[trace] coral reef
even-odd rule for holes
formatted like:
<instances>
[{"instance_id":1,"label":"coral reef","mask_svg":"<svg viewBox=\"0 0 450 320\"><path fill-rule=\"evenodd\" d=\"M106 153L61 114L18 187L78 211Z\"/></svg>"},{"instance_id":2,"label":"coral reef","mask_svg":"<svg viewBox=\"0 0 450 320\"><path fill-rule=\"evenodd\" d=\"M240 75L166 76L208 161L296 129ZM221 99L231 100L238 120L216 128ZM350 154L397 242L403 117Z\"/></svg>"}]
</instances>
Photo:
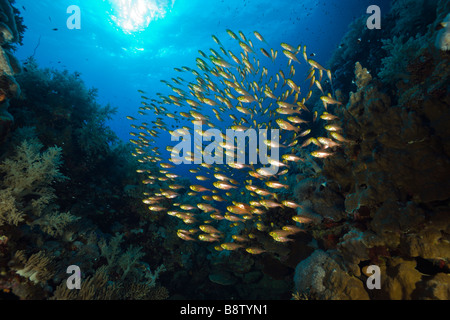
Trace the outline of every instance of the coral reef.
<instances>
[{"instance_id":1,"label":"coral reef","mask_svg":"<svg viewBox=\"0 0 450 320\"><path fill-rule=\"evenodd\" d=\"M2 299L168 299L169 291L159 283L167 265L171 265L153 242L155 238L145 235L148 231L153 233L151 221L158 219L144 215L144 208L136 194L140 193L139 176L128 146L122 143L105 123L116 110L108 105L103 107L96 103L96 89L88 90L80 79L79 74L39 68L32 58L27 63L27 72L17 75L14 83L23 90L21 96L8 96L8 112L15 118L0 146L0 284ZM82 271L81 290L71 290L66 287L66 268L71 265L78 265Z\"/></svg>"},{"instance_id":2,"label":"coral reef","mask_svg":"<svg viewBox=\"0 0 450 320\"><path fill-rule=\"evenodd\" d=\"M302 160L291 162L289 174L278 178L287 186L276 191L276 200L294 199L296 206L277 206L258 216L255 226L224 222L219 231L227 230L226 241L240 239L246 243L257 243L262 254L251 254L243 250L220 251L198 241L183 241L172 231L187 227L184 221L164 213L146 211L149 204L165 206L196 205L204 200L200 195L189 195L190 180L178 178L179 197L175 200L161 196L161 190L169 190L168 180L146 178L161 169L155 162L139 163L131 155L142 150L121 142L107 125L116 109L110 105L100 106L96 101L96 89L87 89L80 74L41 68L33 58L26 60L27 71L20 73L20 66L11 53L14 44L20 43L24 28L11 1L0 0L0 123L0 298L89 300L100 299L288 299L293 292L296 299L450 299L450 293L450 171L450 107L450 57L446 45L448 29L438 27L449 18L449 1L407 0L393 1L391 12L385 17L383 30L366 30L364 17L355 21L329 63L333 74L334 96L340 104L328 105L330 113L339 115L343 143L332 148L334 155L324 159L312 158L308 146L292 145L289 149ZM68 290L66 268L75 264L82 269L81 290ZM268 233L265 226L275 229L294 224L300 231L277 243ZM369 289L365 283L371 275L367 270L370 265L379 266L381 274L380 289ZM253 197L244 189L233 194L234 203L248 203ZM312 111L323 112L323 105L315 91L311 98ZM325 135L324 130L316 125L314 134ZM197 219L207 221L209 214L199 213Z\"/></svg>"},{"instance_id":3,"label":"coral reef","mask_svg":"<svg viewBox=\"0 0 450 320\"><path fill-rule=\"evenodd\" d=\"M63 180L67 178L59 172L59 168L61 164L60 154L62 149L56 147L52 147L42 153L40 151L43 146L37 139L31 139L25 140L18 146L15 154L11 157L4 160L0 165L0 174L2 177L2 182L0 185L0 197L2 205L0 208L0 226L4 224L9 224L17 226L24 221L31 226L37 225L45 232L51 235L61 235L64 231L65 226L77 219L69 213L60 213L56 212L52 202L55 198L54 189L50 186L54 182Z\"/></svg>"},{"instance_id":4,"label":"coral reef","mask_svg":"<svg viewBox=\"0 0 450 320\"><path fill-rule=\"evenodd\" d=\"M0 17L0 28L2 35L2 39L0 42L1 47L5 44L15 42L21 44L23 33L25 31L25 27L23 24L23 19L20 15L18 10L13 6L16 0L2 0L0 3L1 14Z\"/></svg>"},{"instance_id":5,"label":"coral reef","mask_svg":"<svg viewBox=\"0 0 450 320\"><path fill-rule=\"evenodd\" d=\"M22 251L16 251L15 258L21 262L23 266L17 267L16 265L17 270L16 273L25 278L27 278L34 283L38 284L41 283L46 283L52 276L52 272L51 259L44 251L40 251L32 255L27 259L25 261L24 252Z\"/></svg>"},{"instance_id":6,"label":"coral reef","mask_svg":"<svg viewBox=\"0 0 450 320\"><path fill-rule=\"evenodd\" d=\"M14 49L13 45L21 42L23 33L25 29L22 23L22 20L16 8L12 7L10 1L6 0L2 0L0 3L0 142L4 139L11 127L14 119L8 111L9 101L12 98L17 97L20 93L20 89L14 78L14 75L22 71L20 65L16 59L10 52L10 50Z\"/></svg>"},{"instance_id":7,"label":"coral reef","mask_svg":"<svg viewBox=\"0 0 450 320\"><path fill-rule=\"evenodd\" d=\"M89 234L83 234L87 221L68 212L60 212L58 202L60 202L53 187L56 182L62 185L69 179L59 171L64 162L61 157L62 149L58 147L50 147L42 152L43 146L35 136L35 130L26 129L17 129L11 140L16 149L0 164L1 181L0 186L0 233L2 237L0 261L2 266L1 288L23 299L38 299L42 298L63 299L110 299L128 298L132 299L167 298L167 292L156 283L159 274L165 270L162 265L153 272L142 259L145 255L139 246L131 244L126 248L120 247L124 240L124 234L117 234L107 243L106 236L98 237L95 225L88 226ZM80 265L87 277L83 283L84 291L69 291L64 281L56 288L64 277L62 270L72 264ZM96 287L103 281L107 282L108 286ZM124 287L131 287L128 292ZM91 262L99 260L95 265ZM104 258L105 265L101 263Z\"/></svg>"},{"instance_id":8,"label":"coral reef","mask_svg":"<svg viewBox=\"0 0 450 320\"><path fill-rule=\"evenodd\" d=\"M345 60L355 61L354 82L357 92L350 92L345 84L337 95L343 100L348 99L344 108L334 110L341 118L347 142L341 153L324 161L323 170L328 188L344 197L344 211L347 216L338 215L324 230L317 226L312 229L320 247L309 257L298 264L295 279L297 298L342 299L449 299L450 218L448 214L450 195L449 147L450 131L442 125L450 121L450 94L448 90L450 81L449 54L435 46L436 26L450 11L447 1L395 1L386 22L395 25L390 34L378 35L387 55L376 56L373 52L369 58L346 52ZM367 277L363 269L369 265L378 265L381 270L381 289L369 289L364 285ZM327 282L333 270L338 278L341 273L355 281L356 290L344 295L342 281ZM431 7L432 11L422 17L413 17L401 5L405 3ZM367 32L354 25L344 41L363 36ZM352 82L342 71L336 70L337 77L346 83ZM340 61L342 52L337 51L331 62ZM309 194L308 200L312 203L316 201L314 195ZM298 196L304 199L305 191ZM370 65L371 71L362 67ZM321 214L322 222L326 216Z\"/></svg>"}]
</instances>

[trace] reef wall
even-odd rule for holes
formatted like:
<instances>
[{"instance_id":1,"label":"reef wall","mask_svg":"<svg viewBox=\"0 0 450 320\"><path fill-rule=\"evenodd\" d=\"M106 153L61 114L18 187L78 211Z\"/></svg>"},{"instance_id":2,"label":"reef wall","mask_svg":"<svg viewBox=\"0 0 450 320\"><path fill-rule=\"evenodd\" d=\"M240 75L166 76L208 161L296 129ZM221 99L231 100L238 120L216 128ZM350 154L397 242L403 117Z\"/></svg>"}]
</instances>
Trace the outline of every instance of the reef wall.
<instances>
[{"instance_id":1,"label":"reef wall","mask_svg":"<svg viewBox=\"0 0 450 320\"><path fill-rule=\"evenodd\" d=\"M11 54L11 45L19 43L21 38L19 32L21 20L14 12L10 2L6 0L2 0L0 3L0 59L0 142L4 139L13 122L13 117L8 111L9 102L11 98L17 97L20 93L20 88L15 80L14 75L21 72L21 68L19 63L15 57Z\"/></svg>"},{"instance_id":2,"label":"reef wall","mask_svg":"<svg viewBox=\"0 0 450 320\"><path fill-rule=\"evenodd\" d=\"M340 116L347 143L341 152L323 161L323 170L330 195L336 194L334 204L327 212L334 212L339 207L338 214L323 214L328 210L321 210L322 224L326 220L327 228L312 230L319 242L318 249L307 259L299 263L296 269L295 282L298 297L323 299L450 299L450 293L450 148L450 51L441 45L447 31L440 27L450 10L449 1L393 1L391 11L383 20L385 30L372 33L364 27L362 18L354 23L343 41L343 49L337 50L331 62L333 72L336 76L335 83L343 83L335 95L345 104L345 108L336 108L334 112ZM381 271L381 289L367 289L366 281L371 274L366 272L369 265L378 265ZM422 16L411 19L415 7L428 8ZM307 200L313 204L321 201L320 191ZM349 76L348 69L353 64L354 78ZM359 55L360 50L366 50L365 55ZM317 180L317 186L324 182ZM297 198L304 198L301 192Z\"/></svg>"},{"instance_id":3,"label":"reef wall","mask_svg":"<svg viewBox=\"0 0 450 320\"><path fill-rule=\"evenodd\" d=\"M292 164L294 174L286 178L287 189L279 192L280 198L291 197L299 204L299 208L272 208L261 218L266 226L292 224L292 217L302 217L304 231L291 237L288 242L276 242L265 232L242 230L253 234L264 247L264 254L252 255L244 251L218 252L197 242L185 242L175 235L179 224L166 214L149 214L140 196L152 186L144 188L129 146L121 143L105 123L115 111L111 106L100 107L96 102L96 90L86 88L79 74L40 68L32 58L27 61L27 71L21 73L10 53L10 44L20 40L20 27L14 27L10 2L0 0L2 37L0 88L0 284L2 298L39 299L161 299L172 298L219 299L223 298L278 299L316 299L450 299L450 207L449 164L450 148L450 55L447 49L448 29L439 24L447 19L450 9L448 1L402 0L393 2L392 11L384 18L382 31L368 31L363 19L356 19L330 63L336 97L343 105L329 106L331 112L339 116L344 139L339 147L333 147L333 155L325 159L313 159L305 147L296 146L295 151L303 160ZM82 291L70 291L65 284L68 265L79 265L83 273ZM367 289L368 265L378 265L381 272L381 289ZM183 194L182 200L194 205L198 198L189 198ZM316 94L315 110L324 110ZM188 190L189 181L179 181ZM157 170L157 164L148 169Z\"/></svg>"},{"instance_id":4,"label":"reef wall","mask_svg":"<svg viewBox=\"0 0 450 320\"><path fill-rule=\"evenodd\" d=\"M159 254L148 254L158 250L144 234L144 227L150 222L142 217L143 207L138 198L139 177L128 147L122 143L105 123L116 110L110 106L100 106L96 101L96 90L86 88L78 73L40 68L32 56L24 63L23 71L11 53L15 44L20 44L24 28L21 17L13 6L14 1L1 0L0 5L0 244L0 299L84 299L167 299L169 290L159 284L159 277L166 268ZM81 290L70 290L65 283L70 275L67 271L69 266L79 266L81 274Z\"/></svg>"}]
</instances>

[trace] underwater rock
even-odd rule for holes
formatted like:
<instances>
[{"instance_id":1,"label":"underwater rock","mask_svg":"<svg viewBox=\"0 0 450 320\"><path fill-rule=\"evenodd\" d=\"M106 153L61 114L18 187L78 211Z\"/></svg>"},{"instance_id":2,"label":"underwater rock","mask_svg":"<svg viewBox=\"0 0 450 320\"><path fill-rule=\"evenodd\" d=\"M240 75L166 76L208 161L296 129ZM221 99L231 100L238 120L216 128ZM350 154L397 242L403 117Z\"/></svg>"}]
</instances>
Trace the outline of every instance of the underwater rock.
<instances>
[{"instance_id":1,"label":"underwater rock","mask_svg":"<svg viewBox=\"0 0 450 320\"><path fill-rule=\"evenodd\" d=\"M368 300L370 295L365 291L363 282L357 278L349 275L333 258L330 253L322 250L315 250L312 255L298 264L295 271L294 281L296 292L311 299L338 300Z\"/></svg>"},{"instance_id":2,"label":"underwater rock","mask_svg":"<svg viewBox=\"0 0 450 320\"><path fill-rule=\"evenodd\" d=\"M298 203L304 208L297 208L298 214L306 216L315 220L320 220L319 217L326 218L333 220L339 220L345 216L345 212L342 210L344 206L344 199L341 194L328 187L327 182L323 177L319 178L307 178L300 181L296 186L294 192L298 199ZM309 201L306 199L314 199L313 201Z\"/></svg>"},{"instance_id":3,"label":"underwater rock","mask_svg":"<svg viewBox=\"0 0 450 320\"><path fill-rule=\"evenodd\" d=\"M318 181L314 178L307 178L302 180L296 185L294 193L296 194L298 198L302 199L311 197L315 190L316 190L316 186Z\"/></svg>"},{"instance_id":4,"label":"underwater rock","mask_svg":"<svg viewBox=\"0 0 450 320\"><path fill-rule=\"evenodd\" d=\"M9 60L9 63L14 75L22 73L23 71L22 67L19 61L10 51L6 51L6 54Z\"/></svg>"},{"instance_id":5,"label":"underwater rock","mask_svg":"<svg viewBox=\"0 0 450 320\"><path fill-rule=\"evenodd\" d=\"M242 285L240 284L235 287L239 294L241 296L251 300L269 299L274 300L278 300L282 299L287 300L289 299L289 291L291 287L292 283L290 281L273 279L270 275L264 274L259 274L259 279L249 285L246 284ZM251 276L256 278L257 274Z\"/></svg>"},{"instance_id":6,"label":"underwater rock","mask_svg":"<svg viewBox=\"0 0 450 320\"><path fill-rule=\"evenodd\" d=\"M433 300L450 300L450 275L443 273L438 273L430 278L416 284L417 289L414 295L417 297L420 297L420 299Z\"/></svg>"},{"instance_id":7,"label":"underwater rock","mask_svg":"<svg viewBox=\"0 0 450 320\"><path fill-rule=\"evenodd\" d=\"M370 242L370 238L374 238L372 234L368 232L364 232L356 230L351 230L344 235L338 245L338 249L342 254L345 259L347 267L349 268L354 275L359 276L361 272L357 266L361 261L369 259L369 249L371 246Z\"/></svg>"},{"instance_id":8,"label":"underwater rock","mask_svg":"<svg viewBox=\"0 0 450 320\"><path fill-rule=\"evenodd\" d=\"M245 274L249 272L252 268L254 264L254 261L252 256L246 255L237 255L232 258L233 259L228 259L226 262L227 269L229 269L232 273L236 275Z\"/></svg>"},{"instance_id":9,"label":"underwater rock","mask_svg":"<svg viewBox=\"0 0 450 320\"><path fill-rule=\"evenodd\" d=\"M259 271L252 271L243 275L242 279L244 283L255 283L259 281L263 276L263 273Z\"/></svg>"},{"instance_id":10,"label":"underwater rock","mask_svg":"<svg viewBox=\"0 0 450 320\"><path fill-rule=\"evenodd\" d=\"M237 283L237 278L232 275L231 273L223 271L215 273L209 275L210 282L211 281L215 283L218 284L225 286L228 286L233 285Z\"/></svg>"},{"instance_id":11,"label":"underwater rock","mask_svg":"<svg viewBox=\"0 0 450 320\"><path fill-rule=\"evenodd\" d=\"M308 199L298 203L302 206L298 208L297 209L297 215L301 216L306 218L312 222L318 224L322 221L323 218L313 210L313 205L312 201Z\"/></svg>"},{"instance_id":12,"label":"underwater rock","mask_svg":"<svg viewBox=\"0 0 450 320\"><path fill-rule=\"evenodd\" d=\"M266 255L262 258L261 262L263 266L262 272L266 275L267 275L274 279L278 280L282 280L287 276L292 273L292 269L284 264L282 260L282 259L277 258Z\"/></svg>"},{"instance_id":13,"label":"underwater rock","mask_svg":"<svg viewBox=\"0 0 450 320\"><path fill-rule=\"evenodd\" d=\"M443 211L435 214L430 221L420 224L420 228L414 232L407 233L401 248L405 250L407 255L413 257L421 257L427 259L438 259L448 257L450 257L450 222L448 216L448 212ZM408 217L404 217L405 221Z\"/></svg>"},{"instance_id":14,"label":"underwater rock","mask_svg":"<svg viewBox=\"0 0 450 320\"><path fill-rule=\"evenodd\" d=\"M436 137L432 135L434 128L429 128L429 122L418 112L410 109L416 105L411 101L405 106L392 106L390 97L380 91L378 83L373 81L365 87L361 87L358 92L353 94L347 107L351 115L343 113L346 123L345 132L352 136L359 134L362 139L360 143L349 146L346 150L347 158L353 159L351 174L355 182L346 199L346 212L352 212L363 205L371 206L395 196L390 190L400 189L406 195L413 196L416 201L429 202L448 198L447 188L442 188L450 178L447 168L450 164L444 155L438 153ZM345 171L344 163L335 161L330 158L325 164L326 176L338 178L345 176L343 173L337 176L333 172ZM436 104L442 106L438 112L429 99L427 103L430 107L426 112L431 113L435 110L448 122L448 109L436 100ZM436 118L436 124L440 124L441 141L447 141L446 136L450 135L447 129ZM347 178L342 185L347 185Z\"/></svg>"},{"instance_id":15,"label":"underwater rock","mask_svg":"<svg viewBox=\"0 0 450 320\"><path fill-rule=\"evenodd\" d=\"M8 100L9 100L16 97L20 95L20 87L19 85L13 77L5 74L1 74L0 77L0 104L4 104L8 102Z\"/></svg>"},{"instance_id":16,"label":"underwater rock","mask_svg":"<svg viewBox=\"0 0 450 320\"><path fill-rule=\"evenodd\" d=\"M416 261L412 260L405 260L399 257L394 257L386 261L386 266L380 266L381 272L385 276L381 278L381 292L389 295L385 298L392 300L407 300L412 299L412 295L416 288L416 284L422 279L422 274L415 269L416 265Z\"/></svg>"},{"instance_id":17,"label":"underwater rock","mask_svg":"<svg viewBox=\"0 0 450 320\"><path fill-rule=\"evenodd\" d=\"M296 275L296 284L305 290L310 284L318 298L330 297L325 294L327 288L318 278L325 278L327 273L322 266L316 270L308 269L308 260L314 258L316 264L330 261L325 255L331 256L349 274L364 278L359 269L360 265L373 264L380 266L382 275L386 275L381 286L382 290L373 290L367 294L373 299L448 299L448 275L424 276L416 265L416 259L428 259L446 266L450 252L450 220L448 215L450 152L450 99L448 88L450 73L450 63L447 51L439 51L435 46L435 26L449 14L450 2L440 0L435 2L429 1L420 1L422 6L431 5L436 12L436 22L429 21L431 15L419 19L419 24L425 23L417 34L405 33L409 30L403 22L412 20L406 13L401 14L400 21L396 21L395 30L383 35L387 56L373 54L362 63L371 59L377 63L370 64L373 76L359 63L355 63L355 78L356 92L350 93L346 107L335 111L341 119L345 138L353 142L344 145L342 153L325 159L323 171L328 180L334 183L345 198L345 210L349 215L344 224L343 233L329 232L333 236L338 237L336 252L330 250L301 262L303 269L315 274L316 280L303 284ZM360 57L347 51L346 63ZM343 80L345 68L337 66L336 74ZM340 101L345 101L346 92L337 92ZM394 7L404 9L398 0ZM436 272L446 272L445 266ZM343 57L335 56L333 61L337 61ZM319 231L314 235L323 236Z\"/></svg>"},{"instance_id":18,"label":"underwater rock","mask_svg":"<svg viewBox=\"0 0 450 320\"><path fill-rule=\"evenodd\" d=\"M373 187L369 186L365 183L360 185L365 187L359 187L355 192L348 195L345 199L345 209L347 213L352 214L354 213L363 206L369 207L377 203L377 195L376 191Z\"/></svg>"}]
</instances>

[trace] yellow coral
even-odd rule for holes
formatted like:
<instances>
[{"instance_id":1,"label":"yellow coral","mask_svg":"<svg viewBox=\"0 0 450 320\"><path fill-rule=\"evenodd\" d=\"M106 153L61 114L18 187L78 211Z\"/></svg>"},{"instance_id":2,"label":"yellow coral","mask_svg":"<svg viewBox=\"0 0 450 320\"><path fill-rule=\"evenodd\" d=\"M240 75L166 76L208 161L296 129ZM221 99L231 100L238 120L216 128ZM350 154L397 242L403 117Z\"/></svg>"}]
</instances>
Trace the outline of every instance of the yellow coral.
<instances>
[{"instance_id":1,"label":"yellow coral","mask_svg":"<svg viewBox=\"0 0 450 320\"><path fill-rule=\"evenodd\" d=\"M76 220L76 217L68 213L61 213L55 212L51 205L55 198L54 191L51 185L54 181L60 181L67 178L59 172L59 168L61 164L61 149L57 147L52 147L41 153L42 144L37 139L33 139L25 140L17 147L14 155L3 161L0 165L0 172L3 176L0 185L0 225L8 224L17 226L27 218L31 226L36 225L40 226L43 231L53 236L61 235L68 224Z\"/></svg>"},{"instance_id":2,"label":"yellow coral","mask_svg":"<svg viewBox=\"0 0 450 320\"><path fill-rule=\"evenodd\" d=\"M31 255L25 263L24 267L17 270L16 273L24 277L37 284L40 283L44 283L51 278L53 274L52 271L52 259L43 251L39 251L38 253ZM22 255L22 252L18 252L19 255Z\"/></svg>"},{"instance_id":3,"label":"yellow coral","mask_svg":"<svg viewBox=\"0 0 450 320\"><path fill-rule=\"evenodd\" d=\"M368 85L372 79L372 77L370 73L366 68L362 68L360 62L356 62L355 67L356 84L358 89L360 89Z\"/></svg>"}]
</instances>

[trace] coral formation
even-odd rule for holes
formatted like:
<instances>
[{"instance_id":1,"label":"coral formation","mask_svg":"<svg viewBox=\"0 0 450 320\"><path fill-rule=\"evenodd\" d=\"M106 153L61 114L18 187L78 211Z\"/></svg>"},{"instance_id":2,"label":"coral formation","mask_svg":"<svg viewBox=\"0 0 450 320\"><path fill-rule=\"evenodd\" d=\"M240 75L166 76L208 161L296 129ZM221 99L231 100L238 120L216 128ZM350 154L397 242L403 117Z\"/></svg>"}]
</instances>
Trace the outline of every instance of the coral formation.
<instances>
[{"instance_id":1,"label":"coral formation","mask_svg":"<svg viewBox=\"0 0 450 320\"><path fill-rule=\"evenodd\" d=\"M16 273L25 278L27 278L34 283L38 284L41 283L46 283L50 278L51 280L53 269L52 271L51 259L44 251L40 251L32 255L25 261L21 261L24 265L20 267L16 267L17 269ZM24 255L23 251L16 251L16 257L20 260L24 259Z\"/></svg>"},{"instance_id":2,"label":"coral formation","mask_svg":"<svg viewBox=\"0 0 450 320\"><path fill-rule=\"evenodd\" d=\"M407 0L393 1L391 12L385 17L383 30L368 31L363 17L355 21L329 63L333 76L334 96L340 104L328 105L328 111L339 116L343 143L333 148L333 156L323 159L311 158L309 146L293 145L290 149L302 160L290 163L290 174L279 178L287 187L276 191L279 200L294 199L297 205L271 208L257 219L260 225L277 227L296 224L302 231L281 242L274 241L264 229L227 225L227 241L244 235L261 246L262 254L250 254L244 251L217 251L197 241L183 241L172 232L186 226L183 222L166 214L147 212L148 203L142 202L141 195L158 194L170 186L164 179L143 180L141 175L161 170L156 163L137 164L131 153L140 152L135 147L121 142L106 124L117 109L109 105L101 106L96 102L97 89L87 89L80 74L41 68L33 58L27 60L27 72L20 73L20 67L10 51L19 42L24 28L11 1L1 0L0 5L0 124L0 286L2 297L28 299L196 299L244 298L249 299L288 299L293 292L296 299L450 299L450 220L449 216L450 146L450 55L446 48L448 29L437 27L449 17L449 1ZM178 203L194 206L203 201L200 195L188 196L191 181L178 178L179 196L176 201L160 196L154 202L163 206ZM77 264L82 270L81 290L68 290L66 267ZM371 275L367 270L370 265L379 266L381 274L380 289L369 289L365 283ZM234 202L246 203L252 198L246 190L235 194ZM312 111L324 111L315 91L311 99ZM324 136L323 127L315 129Z\"/></svg>"},{"instance_id":3,"label":"coral formation","mask_svg":"<svg viewBox=\"0 0 450 320\"><path fill-rule=\"evenodd\" d=\"M2 205L0 208L0 226L6 223L17 226L21 222L25 220L31 225L37 224L41 226L50 234L57 232L62 232L63 229L58 229L76 218L67 213L60 216L54 212L50 202L55 198L54 190L50 185L55 181L61 181L67 178L58 171L61 164L60 154L62 149L56 147L52 147L42 153L40 151L43 146L37 139L24 140L17 148L15 154L11 157L4 160L0 165L0 172L2 179L0 193L0 197Z\"/></svg>"},{"instance_id":4,"label":"coral formation","mask_svg":"<svg viewBox=\"0 0 450 320\"><path fill-rule=\"evenodd\" d=\"M151 229L152 217L143 216L144 207L138 203L139 177L136 171L136 165L129 153L129 146L123 144L105 123L116 110L110 106L100 106L96 101L96 90L86 88L79 74L40 68L32 57L27 62L27 72L11 76L4 72L0 75L1 121L9 121L0 146L0 286L2 298L39 299L168 299L169 291L160 284L160 279L170 262L165 261L158 248L152 244L153 238L144 235L144 230ZM69 265L78 265L82 271L81 290L69 290L66 285L67 274L66 270ZM10 70L15 70L8 56Z\"/></svg>"},{"instance_id":5,"label":"coral formation","mask_svg":"<svg viewBox=\"0 0 450 320\"><path fill-rule=\"evenodd\" d=\"M12 140L17 147L0 165L1 182L0 187L0 233L6 241L2 244L1 259L10 266L11 271L5 275L13 276L13 271L25 280L3 280L3 289L7 288L22 299L33 299L53 296L49 284L65 277L60 274L64 265L81 264L88 275L90 263L82 262L86 258L95 260L103 257L106 261L86 282L86 292L68 292L64 282L55 292L54 298L72 298L76 299L91 298L121 298L122 286L135 286L135 291L125 292L130 298L138 297L147 299L151 297L168 297L156 283L159 274L164 270L163 265L153 272L140 260L145 256L140 247L131 245L124 250L120 246L123 241L123 234L118 234L107 244L104 238L98 239L93 231L89 236L80 234L79 217L67 212L59 212L58 198L53 187L55 183L64 184L68 179L59 171L63 163L61 156L62 149L58 147L50 147L42 152L43 146L35 136L35 130L26 129L16 131ZM88 289L92 282L96 284L107 278L98 270L118 275L112 288ZM67 245L72 246L77 255L66 255L64 249ZM24 241L28 238L37 244L29 248ZM60 240L59 244L53 240Z\"/></svg>"},{"instance_id":6,"label":"coral formation","mask_svg":"<svg viewBox=\"0 0 450 320\"><path fill-rule=\"evenodd\" d=\"M348 274L345 269L343 270L333 257L333 253L329 253L321 250L315 250L309 257L298 264L296 270L294 280L296 292L302 292L308 299L331 300L362 300L369 299L369 294L365 291L363 283L358 279Z\"/></svg>"},{"instance_id":7,"label":"coral formation","mask_svg":"<svg viewBox=\"0 0 450 320\"><path fill-rule=\"evenodd\" d=\"M13 76L22 71L16 59L9 51L14 48L13 44L21 43L23 33L25 29L22 23L22 19L15 8L11 6L10 1L2 0L0 3L0 84L0 142L3 140L13 123L13 117L8 111L9 101L10 99L19 95L20 91L19 87Z\"/></svg>"},{"instance_id":8,"label":"coral formation","mask_svg":"<svg viewBox=\"0 0 450 320\"><path fill-rule=\"evenodd\" d=\"M434 45L435 27L449 12L448 2L408 1L395 1L386 21L395 25L390 34L378 35L387 56L371 54L370 58L356 54L346 53L346 61L355 61L355 78L356 92L350 92L344 85L338 95L345 100L347 89L350 93L345 108L336 111L343 119L343 129L349 142L340 155L326 159L323 169L329 187L344 196L346 218L335 219L326 231L315 232L316 237L322 237L322 245L307 259L299 263L296 270L296 297L327 299L449 299L448 268L450 253L448 203L450 196L449 147L450 131L442 126L442 121L449 123L450 116L448 84L450 80L449 56ZM324 285L329 272L334 269L352 277L365 294L357 290L343 297L341 285ZM371 264L379 266L381 270L381 290L370 290L365 287L366 276L362 269ZM413 17L401 6L405 3L432 8L425 17ZM354 25L344 41L364 36L365 31ZM335 70L339 82L351 82L343 71ZM346 69L333 63L343 58L338 50L332 60L333 68ZM313 270L313 263L323 265L326 260L326 267ZM331 246L328 240L331 234L334 240ZM369 60L377 62L371 64L364 62ZM371 71L362 67L370 65ZM417 29L410 26L424 26Z\"/></svg>"}]
</instances>

